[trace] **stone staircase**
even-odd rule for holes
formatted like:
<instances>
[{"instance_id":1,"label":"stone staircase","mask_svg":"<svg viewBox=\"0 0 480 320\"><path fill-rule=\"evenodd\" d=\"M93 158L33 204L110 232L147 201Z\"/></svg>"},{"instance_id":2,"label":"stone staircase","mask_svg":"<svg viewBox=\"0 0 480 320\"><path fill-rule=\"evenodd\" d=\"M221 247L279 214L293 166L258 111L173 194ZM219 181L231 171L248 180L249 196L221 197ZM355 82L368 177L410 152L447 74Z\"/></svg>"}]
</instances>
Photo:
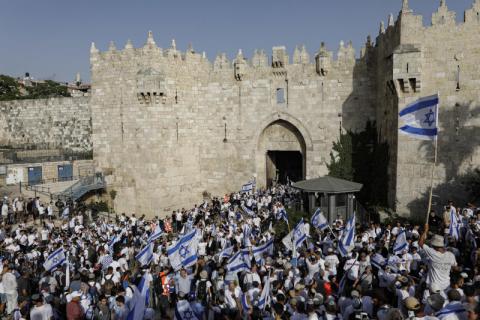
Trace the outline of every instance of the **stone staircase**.
<instances>
[{"instance_id":1,"label":"stone staircase","mask_svg":"<svg viewBox=\"0 0 480 320\"><path fill-rule=\"evenodd\" d=\"M76 180L60 181L28 186L25 191L40 196L42 195L54 200L60 199L62 200L66 200L70 199L74 201L79 199L88 192L106 188L106 184L103 176L99 175L90 176L82 177Z\"/></svg>"}]
</instances>

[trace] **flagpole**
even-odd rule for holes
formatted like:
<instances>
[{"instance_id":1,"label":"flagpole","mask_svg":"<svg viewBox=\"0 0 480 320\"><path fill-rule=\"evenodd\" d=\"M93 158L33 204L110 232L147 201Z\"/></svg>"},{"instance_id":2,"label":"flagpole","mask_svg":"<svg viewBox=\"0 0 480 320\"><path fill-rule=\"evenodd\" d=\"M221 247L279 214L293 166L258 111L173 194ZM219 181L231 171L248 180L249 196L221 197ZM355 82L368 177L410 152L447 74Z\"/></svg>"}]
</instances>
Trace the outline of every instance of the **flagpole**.
<instances>
[{"instance_id":1,"label":"flagpole","mask_svg":"<svg viewBox=\"0 0 480 320\"><path fill-rule=\"evenodd\" d=\"M430 189L429 196L428 209L426 219L426 224L430 223L429 222L429 219L430 213L432 206L433 188L435 169L437 164L438 150L438 126L439 112L440 108L437 104L436 117L435 122L436 120L437 135L435 136L434 145L434 162L432 166L431 174ZM439 94L437 91L437 96L438 98Z\"/></svg>"}]
</instances>

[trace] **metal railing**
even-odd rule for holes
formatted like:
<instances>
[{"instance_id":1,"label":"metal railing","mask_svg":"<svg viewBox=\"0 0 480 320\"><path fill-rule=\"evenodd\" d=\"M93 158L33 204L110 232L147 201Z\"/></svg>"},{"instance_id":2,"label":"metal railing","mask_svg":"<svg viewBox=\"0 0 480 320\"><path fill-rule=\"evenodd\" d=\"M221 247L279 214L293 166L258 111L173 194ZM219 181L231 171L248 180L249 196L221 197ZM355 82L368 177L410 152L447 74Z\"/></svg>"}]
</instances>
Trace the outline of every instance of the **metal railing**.
<instances>
[{"instance_id":1,"label":"metal railing","mask_svg":"<svg viewBox=\"0 0 480 320\"><path fill-rule=\"evenodd\" d=\"M97 174L96 175L83 177L74 184L62 192L55 195L58 199L65 200L70 199L74 201L80 198L88 192L95 190L103 189L107 186L103 175Z\"/></svg>"}]
</instances>

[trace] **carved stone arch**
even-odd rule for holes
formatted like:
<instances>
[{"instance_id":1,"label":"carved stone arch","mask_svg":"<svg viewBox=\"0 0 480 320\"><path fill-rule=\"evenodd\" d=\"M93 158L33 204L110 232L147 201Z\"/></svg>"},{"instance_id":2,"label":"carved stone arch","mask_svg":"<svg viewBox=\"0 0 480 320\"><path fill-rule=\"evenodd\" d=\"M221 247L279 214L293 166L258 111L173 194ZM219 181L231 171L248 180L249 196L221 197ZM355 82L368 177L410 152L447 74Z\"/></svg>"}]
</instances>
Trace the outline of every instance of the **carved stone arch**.
<instances>
[{"instance_id":1,"label":"carved stone arch","mask_svg":"<svg viewBox=\"0 0 480 320\"><path fill-rule=\"evenodd\" d=\"M310 133L300 120L285 112L276 112L261 121L255 134L254 138L256 150L255 166L258 186L261 187L271 185L274 176L280 180L284 178L284 174L294 181L305 178L307 171L307 160L311 155L313 148L313 144Z\"/></svg>"},{"instance_id":2,"label":"carved stone arch","mask_svg":"<svg viewBox=\"0 0 480 320\"><path fill-rule=\"evenodd\" d=\"M270 115L262 120L259 124L255 133L254 140L252 140L256 142L257 149L258 147L259 139L266 128L271 124L276 121L281 120L291 124L300 132L305 142L305 146L307 151L313 151L313 142L309 130L304 126L302 122L290 114L285 112L275 112Z\"/></svg>"}]
</instances>

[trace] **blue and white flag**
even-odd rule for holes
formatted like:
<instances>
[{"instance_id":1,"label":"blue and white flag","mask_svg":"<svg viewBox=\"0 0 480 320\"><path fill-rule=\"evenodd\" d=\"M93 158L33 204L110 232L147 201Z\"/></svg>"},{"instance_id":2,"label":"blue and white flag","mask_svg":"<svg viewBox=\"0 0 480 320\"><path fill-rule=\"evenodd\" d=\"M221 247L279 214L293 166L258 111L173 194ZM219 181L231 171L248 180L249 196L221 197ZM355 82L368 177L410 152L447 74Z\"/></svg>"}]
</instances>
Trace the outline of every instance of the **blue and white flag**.
<instances>
[{"instance_id":1,"label":"blue and white flag","mask_svg":"<svg viewBox=\"0 0 480 320\"><path fill-rule=\"evenodd\" d=\"M152 233L150 235L147 241L149 243L154 241L161 237L163 232L162 231L159 224L156 224L156 226Z\"/></svg>"},{"instance_id":2,"label":"blue and white flag","mask_svg":"<svg viewBox=\"0 0 480 320\"><path fill-rule=\"evenodd\" d=\"M409 246L407 241L406 234L405 230L401 230L397 235L393 248L394 255L395 254L401 254L404 250L408 250Z\"/></svg>"},{"instance_id":3,"label":"blue and white flag","mask_svg":"<svg viewBox=\"0 0 480 320\"><path fill-rule=\"evenodd\" d=\"M400 118L405 124L399 129L401 133L420 139L427 140L431 140L436 138L438 134L438 107L439 99L438 95L431 96L422 98L406 106L399 114Z\"/></svg>"},{"instance_id":4,"label":"blue and white flag","mask_svg":"<svg viewBox=\"0 0 480 320\"><path fill-rule=\"evenodd\" d=\"M299 248L307 238L307 235L305 229L305 225L303 219L303 217L301 220L294 229L293 232L293 237L294 243L296 248Z\"/></svg>"},{"instance_id":5,"label":"blue and white flag","mask_svg":"<svg viewBox=\"0 0 480 320\"><path fill-rule=\"evenodd\" d=\"M270 278L269 276L265 277L267 278L264 285L261 293L260 298L258 302L258 308L261 310L265 310L265 307L269 304L270 304L271 295L270 292Z\"/></svg>"},{"instance_id":6,"label":"blue and white flag","mask_svg":"<svg viewBox=\"0 0 480 320\"><path fill-rule=\"evenodd\" d=\"M345 257L354 248L355 232L355 214L353 214L352 218L349 220L342 234L342 236L338 244L338 248L341 255Z\"/></svg>"},{"instance_id":7,"label":"blue and white flag","mask_svg":"<svg viewBox=\"0 0 480 320\"><path fill-rule=\"evenodd\" d=\"M223 249L219 254L219 260L223 259L224 258L230 258L232 255L234 248L235 247L231 246L230 247Z\"/></svg>"},{"instance_id":8,"label":"blue and white flag","mask_svg":"<svg viewBox=\"0 0 480 320\"><path fill-rule=\"evenodd\" d=\"M63 248L59 248L50 254L47 259L43 265L46 271L51 271L57 267L63 264L66 260L66 258L65 253Z\"/></svg>"},{"instance_id":9,"label":"blue and white flag","mask_svg":"<svg viewBox=\"0 0 480 320\"><path fill-rule=\"evenodd\" d=\"M174 320L199 320L199 319L192 308L190 304L187 300L180 300L175 304Z\"/></svg>"},{"instance_id":10,"label":"blue and white flag","mask_svg":"<svg viewBox=\"0 0 480 320\"><path fill-rule=\"evenodd\" d=\"M284 207L282 205L282 207L278 209L277 214L277 220L282 220L282 219L286 221L287 225L289 223L288 220L288 216L286 211Z\"/></svg>"},{"instance_id":11,"label":"blue and white flag","mask_svg":"<svg viewBox=\"0 0 480 320\"><path fill-rule=\"evenodd\" d=\"M436 317L441 320L448 318L468 319L467 318L467 311L464 306L460 303L449 303L443 308L439 311L435 313L435 317Z\"/></svg>"},{"instance_id":12,"label":"blue and white flag","mask_svg":"<svg viewBox=\"0 0 480 320\"><path fill-rule=\"evenodd\" d=\"M115 234L111 239L108 244L108 249L111 255L114 251L114 245L121 240L121 235L119 235Z\"/></svg>"},{"instance_id":13,"label":"blue and white flag","mask_svg":"<svg viewBox=\"0 0 480 320\"><path fill-rule=\"evenodd\" d=\"M244 247L248 247L251 246L250 238L252 231L252 227L248 224L244 223L242 227L243 237L243 243Z\"/></svg>"},{"instance_id":14,"label":"blue and white flag","mask_svg":"<svg viewBox=\"0 0 480 320\"><path fill-rule=\"evenodd\" d=\"M249 209L249 208L242 204L241 207L244 212L248 215L251 216L255 216L255 214L253 210ZM238 221L238 218L237 219Z\"/></svg>"},{"instance_id":15,"label":"blue and white flag","mask_svg":"<svg viewBox=\"0 0 480 320\"><path fill-rule=\"evenodd\" d=\"M250 263L249 259L245 257L246 255L244 251L240 250L231 257L228 262L227 267L228 272L232 272L237 273L237 272L246 271L250 270Z\"/></svg>"},{"instance_id":16,"label":"blue and white flag","mask_svg":"<svg viewBox=\"0 0 480 320\"><path fill-rule=\"evenodd\" d=\"M149 284L146 278L145 274L140 281L138 287L134 287L133 292L133 297L129 300L127 304L130 311L127 317L127 320L132 320L143 319L147 307L149 303Z\"/></svg>"},{"instance_id":17,"label":"blue and white flag","mask_svg":"<svg viewBox=\"0 0 480 320\"><path fill-rule=\"evenodd\" d=\"M250 181L251 182L247 182L249 183L243 185L242 188L242 192L248 192L253 190L254 184L254 183Z\"/></svg>"},{"instance_id":18,"label":"blue and white flag","mask_svg":"<svg viewBox=\"0 0 480 320\"><path fill-rule=\"evenodd\" d=\"M273 253L274 244L274 240L273 238L267 242L266 243L259 246L256 246L252 248L252 253L256 261L258 261L262 259L264 255L265 254L272 255Z\"/></svg>"},{"instance_id":19,"label":"blue and white flag","mask_svg":"<svg viewBox=\"0 0 480 320\"><path fill-rule=\"evenodd\" d=\"M141 265L142 266L148 265L152 260L153 258L153 252L154 244L150 242L135 256L135 258Z\"/></svg>"},{"instance_id":20,"label":"blue and white flag","mask_svg":"<svg viewBox=\"0 0 480 320\"><path fill-rule=\"evenodd\" d=\"M458 220L457 215L454 208L451 208L450 213L450 219L449 232L449 236L450 236L457 240L459 239L460 229L460 224Z\"/></svg>"},{"instance_id":21,"label":"blue and white flag","mask_svg":"<svg viewBox=\"0 0 480 320\"><path fill-rule=\"evenodd\" d=\"M371 265L379 269L383 269L387 264L387 262L385 258L380 254L379 253L375 253L371 258Z\"/></svg>"},{"instance_id":22,"label":"blue and white flag","mask_svg":"<svg viewBox=\"0 0 480 320\"><path fill-rule=\"evenodd\" d=\"M248 301L248 295L247 293L243 293L241 297L242 310L246 311L247 310L248 310L253 307L251 305Z\"/></svg>"},{"instance_id":23,"label":"blue and white flag","mask_svg":"<svg viewBox=\"0 0 480 320\"><path fill-rule=\"evenodd\" d=\"M327 229L329 226L327 219L325 217L322 212L320 208L318 208L313 215L311 219L311 222L314 227L319 229L322 230Z\"/></svg>"},{"instance_id":24,"label":"blue and white flag","mask_svg":"<svg viewBox=\"0 0 480 320\"><path fill-rule=\"evenodd\" d=\"M174 270L179 270L182 266L186 268L191 266L196 263L198 258L197 255L196 230L194 229L185 235L181 238L174 244L168 248L167 252L171 265Z\"/></svg>"}]
</instances>

